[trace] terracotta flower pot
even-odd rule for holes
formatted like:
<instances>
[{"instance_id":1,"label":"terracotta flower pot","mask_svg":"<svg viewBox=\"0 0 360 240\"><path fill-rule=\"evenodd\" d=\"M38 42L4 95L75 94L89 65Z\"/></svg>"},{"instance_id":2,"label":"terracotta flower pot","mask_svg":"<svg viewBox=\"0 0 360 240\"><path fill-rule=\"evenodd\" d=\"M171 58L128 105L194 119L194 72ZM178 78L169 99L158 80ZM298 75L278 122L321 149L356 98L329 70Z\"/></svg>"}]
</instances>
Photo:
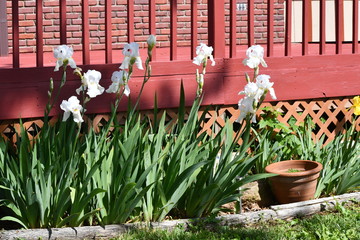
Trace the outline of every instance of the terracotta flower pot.
<instances>
[{"instance_id":1,"label":"terracotta flower pot","mask_svg":"<svg viewBox=\"0 0 360 240\"><path fill-rule=\"evenodd\" d=\"M271 184L272 190L279 203L288 203L309 200L313 198L315 193L317 184L317 180L319 176L322 169L322 164L314 161L304 160L289 160L277 162L269 165L265 168L266 173L271 173L280 174L277 176L269 178Z\"/></svg>"}]
</instances>

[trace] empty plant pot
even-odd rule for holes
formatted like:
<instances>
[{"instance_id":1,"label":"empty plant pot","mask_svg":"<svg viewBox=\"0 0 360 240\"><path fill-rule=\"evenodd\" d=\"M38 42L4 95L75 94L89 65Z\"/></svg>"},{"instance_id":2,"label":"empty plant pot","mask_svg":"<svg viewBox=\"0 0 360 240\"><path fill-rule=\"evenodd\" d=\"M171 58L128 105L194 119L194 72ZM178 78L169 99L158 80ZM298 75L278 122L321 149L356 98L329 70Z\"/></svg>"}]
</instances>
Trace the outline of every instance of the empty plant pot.
<instances>
[{"instance_id":1,"label":"empty plant pot","mask_svg":"<svg viewBox=\"0 0 360 240\"><path fill-rule=\"evenodd\" d=\"M273 173L279 175L269 178L271 184L272 190L279 203L288 203L309 200L313 198L315 193L317 184L317 180L319 176L322 169L322 164L314 161L306 160L287 160L270 164L264 169L268 173Z\"/></svg>"}]
</instances>

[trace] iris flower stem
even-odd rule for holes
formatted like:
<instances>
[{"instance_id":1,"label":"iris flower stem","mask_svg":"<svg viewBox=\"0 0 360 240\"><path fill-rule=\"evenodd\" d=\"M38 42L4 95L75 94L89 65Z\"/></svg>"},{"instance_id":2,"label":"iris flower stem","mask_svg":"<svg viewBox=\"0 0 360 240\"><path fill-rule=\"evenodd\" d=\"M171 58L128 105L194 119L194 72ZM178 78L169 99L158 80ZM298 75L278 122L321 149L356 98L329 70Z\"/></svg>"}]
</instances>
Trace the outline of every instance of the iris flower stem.
<instances>
[{"instance_id":1,"label":"iris flower stem","mask_svg":"<svg viewBox=\"0 0 360 240\"><path fill-rule=\"evenodd\" d=\"M63 73L59 89L58 90L56 93L55 97L52 100L52 90L51 92L51 96L49 96L49 99L45 109L44 120L44 124L47 125L48 123L48 119L50 112L58 98L59 98L60 94L61 91L66 82L66 71L67 65L64 65L63 68Z\"/></svg>"},{"instance_id":2,"label":"iris flower stem","mask_svg":"<svg viewBox=\"0 0 360 240\"><path fill-rule=\"evenodd\" d=\"M245 120L243 120L243 123L247 124L245 126L245 132L243 134L243 138L242 138L243 140L242 145L240 151L240 152L244 151L245 146L248 144L249 140L250 133L251 127L251 115L247 114L249 115L247 115Z\"/></svg>"},{"instance_id":3,"label":"iris flower stem","mask_svg":"<svg viewBox=\"0 0 360 240\"><path fill-rule=\"evenodd\" d=\"M136 102L132 111L132 112L135 111L139 104L142 93L144 89L145 85L149 79L150 79L151 75L149 72L150 66L150 55L145 62L145 70L144 77L140 90L139 94L138 94Z\"/></svg>"}]
</instances>

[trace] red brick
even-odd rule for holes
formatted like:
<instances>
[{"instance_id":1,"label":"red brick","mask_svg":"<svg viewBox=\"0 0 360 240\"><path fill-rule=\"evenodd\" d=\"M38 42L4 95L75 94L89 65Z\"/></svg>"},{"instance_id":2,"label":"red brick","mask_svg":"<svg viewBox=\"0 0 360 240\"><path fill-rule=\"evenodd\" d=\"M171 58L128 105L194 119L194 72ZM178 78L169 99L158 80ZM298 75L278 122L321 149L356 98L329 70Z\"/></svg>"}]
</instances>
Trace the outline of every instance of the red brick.
<instances>
[{"instance_id":1,"label":"red brick","mask_svg":"<svg viewBox=\"0 0 360 240\"><path fill-rule=\"evenodd\" d=\"M78 19L82 16L78 13L69 13L71 14L67 14L66 18L67 16L67 19Z\"/></svg>"},{"instance_id":2,"label":"red brick","mask_svg":"<svg viewBox=\"0 0 360 240\"><path fill-rule=\"evenodd\" d=\"M43 9L43 13L53 13L54 12L54 8L44 7Z\"/></svg>"},{"instance_id":3,"label":"red brick","mask_svg":"<svg viewBox=\"0 0 360 240\"><path fill-rule=\"evenodd\" d=\"M26 40L26 44L29 46L36 46L36 40L32 40L34 39L30 40Z\"/></svg>"},{"instance_id":4,"label":"red brick","mask_svg":"<svg viewBox=\"0 0 360 240\"><path fill-rule=\"evenodd\" d=\"M45 39L45 44L48 45L59 45L60 44L60 40L58 39Z\"/></svg>"},{"instance_id":5,"label":"red brick","mask_svg":"<svg viewBox=\"0 0 360 240\"><path fill-rule=\"evenodd\" d=\"M82 32L72 32L71 35L72 38L80 38L81 40L82 36Z\"/></svg>"},{"instance_id":6,"label":"red brick","mask_svg":"<svg viewBox=\"0 0 360 240\"><path fill-rule=\"evenodd\" d=\"M98 12L106 10L105 9L105 7L103 6L91 6L90 8L90 12Z\"/></svg>"},{"instance_id":7,"label":"red brick","mask_svg":"<svg viewBox=\"0 0 360 240\"><path fill-rule=\"evenodd\" d=\"M90 24L104 24L105 22L105 20L103 19L90 19Z\"/></svg>"},{"instance_id":8,"label":"red brick","mask_svg":"<svg viewBox=\"0 0 360 240\"><path fill-rule=\"evenodd\" d=\"M82 23L82 19L72 19L71 22L72 25L81 25Z\"/></svg>"},{"instance_id":9,"label":"red brick","mask_svg":"<svg viewBox=\"0 0 360 240\"><path fill-rule=\"evenodd\" d=\"M27 40L19 40L19 46L27 46L26 41Z\"/></svg>"},{"instance_id":10,"label":"red brick","mask_svg":"<svg viewBox=\"0 0 360 240\"><path fill-rule=\"evenodd\" d=\"M92 50L102 50L106 47L105 46L104 44L100 44L94 45L92 44L90 48Z\"/></svg>"},{"instance_id":11,"label":"red brick","mask_svg":"<svg viewBox=\"0 0 360 240\"><path fill-rule=\"evenodd\" d=\"M32 20L28 21L19 21L19 26L34 26L35 25L34 21L30 21Z\"/></svg>"},{"instance_id":12,"label":"red brick","mask_svg":"<svg viewBox=\"0 0 360 240\"><path fill-rule=\"evenodd\" d=\"M36 2L34 1L24 1L25 8L26 7L32 7L36 5Z\"/></svg>"},{"instance_id":13,"label":"red brick","mask_svg":"<svg viewBox=\"0 0 360 240\"><path fill-rule=\"evenodd\" d=\"M59 26L45 26L44 28L45 32L50 32L59 31L60 30Z\"/></svg>"},{"instance_id":14,"label":"red brick","mask_svg":"<svg viewBox=\"0 0 360 240\"><path fill-rule=\"evenodd\" d=\"M100 13L96 12L90 12L89 14L89 18L98 18L100 15Z\"/></svg>"},{"instance_id":15,"label":"red brick","mask_svg":"<svg viewBox=\"0 0 360 240\"><path fill-rule=\"evenodd\" d=\"M35 34L33 33L21 33L23 34L19 34L19 38L22 39L31 39L35 37Z\"/></svg>"},{"instance_id":16,"label":"red brick","mask_svg":"<svg viewBox=\"0 0 360 240\"><path fill-rule=\"evenodd\" d=\"M125 18L114 18L116 19L112 19L112 23L115 24L123 24L127 21L126 20Z\"/></svg>"},{"instance_id":17,"label":"red brick","mask_svg":"<svg viewBox=\"0 0 360 240\"><path fill-rule=\"evenodd\" d=\"M30 27L25 27L24 32L27 33L36 33L36 27L34 26Z\"/></svg>"},{"instance_id":18,"label":"red brick","mask_svg":"<svg viewBox=\"0 0 360 240\"><path fill-rule=\"evenodd\" d=\"M98 31L94 32L90 32L90 36L93 37L104 37L105 36L105 32L103 31Z\"/></svg>"},{"instance_id":19,"label":"red brick","mask_svg":"<svg viewBox=\"0 0 360 240\"><path fill-rule=\"evenodd\" d=\"M59 18L59 14L55 13L46 13L45 15L44 13L44 18L47 19L58 19Z\"/></svg>"},{"instance_id":20,"label":"red brick","mask_svg":"<svg viewBox=\"0 0 360 240\"><path fill-rule=\"evenodd\" d=\"M44 32L43 34L43 38L46 39L54 38L54 33L52 32Z\"/></svg>"},{"instance_id":21,"label":"red brick","mask_svg":"<svg viewBox=\"0 0 360 240\"><path fill-rule=\"evenodd\" d=\"M25 19L28 20L35 20L36 18L36 14L25 14L27 15L24 14Z\"/></svg>"},{"instance_id":22,"label":"red brick","mask_svg":"<svg viewBox=\"0 0 360 240\"><path fill-rule=\"evenodd\" d=\"M67 44L80 44L81 43L81 39L77 38L68 38L67 40Z\"/></svg>"},{"instance_id":23,"label":"red brick","mask_svg":"<svg viewBox=\"0 0 360 240\"><path fill-rule=\"evenodd\" d=\"M59 6L59 1L49 0L45 1L43 1L43 5L44 7L51 6Z\"/></svg>"},{"instance_id":24,"label":"red brick","mask_svg":"<svg viewBox=\"0 0 360 240\"><path fill-rule=\"evenodd\" d=\"M71 25L67 26L67 31L73 32L77 31L81 31L81 26L77 25Z\"/></svg>"},{"instance_id":25,"label":"red brick","mask_svg":"<svg viewBox=\"0 0 360 240\"><path fill-rule=\"evenodd\" d=\"M34 13L35 13L35 8L30 8L32 7L28 8L19 8L19 14Z\"/></svg>"},{"instance_id":26,"label":"red brick","mask_svg":"<svg viewBox=\"0 0 360 240\"><path fill-rule=\"evenodd\" d=\"M35 47L21 47L20 50L21 53L31 52L35 52Z\"/></svg>"},{"instance_id":27,"label":"red brick","mask_svg":"<svg viewBox=\"0 0 360 240\"><path fill-rule=\"evenodd\" d=\"M77 6L81 5L81 1L80 0L74 1L76 0L69 0L71 1L67 0L66 2L67 6Z\"/></svg>"}]
</instances>

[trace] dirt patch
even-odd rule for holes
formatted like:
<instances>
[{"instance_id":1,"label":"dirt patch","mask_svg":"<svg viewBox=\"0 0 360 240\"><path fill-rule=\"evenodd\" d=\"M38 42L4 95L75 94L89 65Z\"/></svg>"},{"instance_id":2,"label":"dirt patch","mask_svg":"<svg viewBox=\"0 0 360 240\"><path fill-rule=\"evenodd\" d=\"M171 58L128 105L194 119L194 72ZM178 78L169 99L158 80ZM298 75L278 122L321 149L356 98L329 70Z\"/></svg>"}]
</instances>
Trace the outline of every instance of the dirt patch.
<instances>
[{"instance_id":1,"label":"dirt patch","mask_svg":"<svg viewBox=\"0 0 360 240\"><path fill-rule=\"evenodd\" d=\"M277 201L273 195L270 186L266 180L260 180L258 181L249 183L245 185L241 188L242 194L241 201L237 202L234 202L223 205L223 209L226 211L220 213L220 215L224 215L236 213L240 213L241 208L241 213L250 212L260 211L268 208L272 205L276 205Z\"/></svg>"}]
</instances>

